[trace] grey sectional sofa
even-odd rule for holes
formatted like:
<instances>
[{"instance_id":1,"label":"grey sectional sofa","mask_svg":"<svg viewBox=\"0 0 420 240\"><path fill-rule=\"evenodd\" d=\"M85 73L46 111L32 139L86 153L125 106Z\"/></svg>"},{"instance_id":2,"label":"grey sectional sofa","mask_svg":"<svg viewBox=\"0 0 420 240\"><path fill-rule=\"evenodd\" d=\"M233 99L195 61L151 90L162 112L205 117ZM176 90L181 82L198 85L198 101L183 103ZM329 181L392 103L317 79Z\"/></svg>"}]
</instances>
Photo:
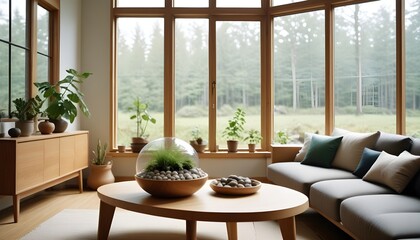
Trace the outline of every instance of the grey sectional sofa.
<instances>
[{"instance_id":1,"label":"grey sectional sofa","mask_svg":"<svg viewBox=\"0 0 420 240\"><path fill-rule=\"evenodd\" d=\"M303 193L309 197L311 207L343 230L355 239L420 239L420 139L415 139L405 136L380 132L368 134L350 132L340 129L335 129L331 137L342 138L330 163L307 161L312 156L315 146L313 135L307 135L304 145L296 157L288 162L279 162L270 164L267 169L267 176L269 180L276 184L294 189ZM376 160L366 165L370 150L377 156ZM411 163L404 166L405 156L410 158ZM322 150L317 157L323 157L323 152L331 150ZM361 175L358 171L364 167Z\"/></svg>"}]
</instances>

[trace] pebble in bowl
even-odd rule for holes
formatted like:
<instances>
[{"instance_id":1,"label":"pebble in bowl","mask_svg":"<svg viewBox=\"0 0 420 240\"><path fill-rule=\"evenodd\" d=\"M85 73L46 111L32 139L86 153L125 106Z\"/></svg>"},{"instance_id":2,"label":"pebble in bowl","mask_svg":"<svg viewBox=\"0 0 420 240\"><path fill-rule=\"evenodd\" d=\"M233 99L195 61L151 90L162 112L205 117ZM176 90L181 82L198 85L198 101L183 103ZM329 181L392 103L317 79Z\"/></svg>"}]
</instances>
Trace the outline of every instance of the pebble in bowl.
<instances>
[{"instance_id":1,"label":"pebble in bowl","mask_svg":"<svg viewBox=\"0 0 420 240\"><path fill-rule=\"evenodd\" d=\"M249 177L244 177L235 175L231 175L228 177L224 177L212 180L209 186L217 193L229 195L246 195L255 193L259 190L261 186L261 182L254 179L250 179Z\"/></svg>"}]
</instances>

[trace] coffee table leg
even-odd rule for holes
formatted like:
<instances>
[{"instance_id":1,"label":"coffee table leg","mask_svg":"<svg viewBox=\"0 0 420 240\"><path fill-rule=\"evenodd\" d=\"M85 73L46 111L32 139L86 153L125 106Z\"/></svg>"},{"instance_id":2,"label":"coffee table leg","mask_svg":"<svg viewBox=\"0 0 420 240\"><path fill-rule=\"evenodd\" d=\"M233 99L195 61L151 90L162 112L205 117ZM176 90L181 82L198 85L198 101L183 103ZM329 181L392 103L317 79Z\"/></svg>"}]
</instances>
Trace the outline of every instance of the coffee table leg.
<instances>
[{"instance_id":1,"label":"coffee table leg","mask_svg":"<svg viewBox=\"0 0 420 240\"><path fill-rule=\"evenodd\" d=\"M237 230L237 223L235 222L226 222L228 237L229 240L236 240L238 239Z\"/></svg>"},{"instance_id":2,"label":"coffee table leg","mask_svg":"<svg viewBox=\"0 0 420 240\"><path fill-rule=\"evenodd\" d=\"M98 240L104 240L108 239L110 229L114 214L115 210L115 206L108 205L108 204L102 201L100 203L99 219L97 237Z\"/></svg>"},{"instance_id":3,"label":"coffee table leg","mask_svg":"<svg viewBox=\"0 0 420 240\"><path fill-rule=\"evenodd\" d=\"M296 238L296 229L295 220L294 216L292 217L286 218L278 220L278 221L282 235L284 240L295 240Z\"/></svg>"},{"instance_id":4,"label":"coffee table leg","mask_svg":"<svg viewBox=\"0 0 420 240\"><path fill-rule=\"evenodd\" d=\"M195 240L197 239L196 230L197 226L197 222L195 221L190 220L186 220L186 239L189 240Z\"/></svg>"}]
</instances>

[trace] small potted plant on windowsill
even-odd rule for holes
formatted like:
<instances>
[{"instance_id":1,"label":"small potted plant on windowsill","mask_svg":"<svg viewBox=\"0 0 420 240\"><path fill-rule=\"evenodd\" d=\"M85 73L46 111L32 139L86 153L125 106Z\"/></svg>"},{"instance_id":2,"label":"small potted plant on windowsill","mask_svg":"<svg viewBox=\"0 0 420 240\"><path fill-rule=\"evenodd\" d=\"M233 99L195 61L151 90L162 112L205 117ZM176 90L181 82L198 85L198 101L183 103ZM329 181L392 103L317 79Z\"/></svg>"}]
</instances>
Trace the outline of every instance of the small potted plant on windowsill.
<instances>
[{"instance_id":1,"label":"small potted plant on windowsill","mask_svg":"<svg viewBox=\"0 0 420 240\"><path fill-rule=\"evenodd\" d=\"M156 119L151 116L148 112L148 107L150 106L146 103L141 102L140 98L138 97L133 101L133 106L129 108L130 111L134 111L134 114L130 116L130 120L131 119L136 121L136 136L132 138L131 148L133 153L134 152L136 153L140 152L143 147L148 143L146 131L149 123L155 124L156 123Z\"/></svg>"},{"instance_id":2,"label":"small potted plant on windowsill","mask_svg":"<svg viewBox=\"0 0 420 240\"><path fill-rule=\"evenodd\" d=\"M63 79L54 84L48 82L34 83L40 93L44 95L45 101L49 99L48 107L45 110L45 112L51 122L53 122L55 126L54 133L64 132L66 130L68 123L62 118L68 119L72 123L73 123L78 114L77 105L84 115L88 117L90 116L90 112L86 104L83 99L84 95L80 90L78 86L84 82L92 73L84 72L80 73L73 69L65 70L69 74Z\"/></svg>"},{"instance_id":3,"label":"small potted plant on windowsill","mask_svg":"<svg viewBox=\"0 0 420 240\"><path fill-rule=\"evenodd\" d=\"M191 131L192 139L191 141L190 139L190 144L197 152L202 153L203 153L207 145L206 143L201 136L201 132L197 126L195 129Z\"/></svg>"},{"instance_id":4,"label":"small potted plant on windowsill","mask_svg":"<svg viewBox=\"0 0 420 240\"><path fill-rule=\"evenodd\" d=\"M244 131L245 117L245 111L238 107L234 114L233 118L228 121L228 126L224 129L223 134L223 135L227 140L228 152L237 152L238 143L239 139L242 139L242 132Z\"/></svg>"},{"instance_id":5,"label":"small potted plant on windowsill","mask_svg":"<svg viewBox=\"0 0 420 240\"><path fill-rule=\"evenodd\" d=\"M262 139L262 137L259 131L254 129L250 129L252 130L247 131L247 136L243 140L248 142L248 146L249 152L255 152L256 146L256 144L260 143L260 142Z\"/></svg>"},{"instance_id":6,"label":"small potted plant on windowsill","mask_svg":"<svg viewBox=\"0 0 420 240\"><path fill-rule=\"evenodd\" d=\"M104 144L103 145L99 139L96 147L96 151L92 151L94 156L95 157L91 160L90 169L90 173L87 180L87 184L90 188L95 190L99 187L106 184L115 182L115 178L112 172L112 161L107 161L106 159L107 143Z\"/></svg>"},{"instance_id":7,"label":"small potted plant on windowsill","mask_svg":"<svg viewBox=\"0 0 420 240\"><path fill-rule=\"evenodd\" d=\"M32 135L34 131L34 118L40 113L40 109L43 103L39 96L36 96L27 100L22 98L18 98L13 100L16 110L11 113L12 116L17 118L16 127L20 129L21 133L20 136L24 136L23 137Z\"/></svg>"}]
</instances>

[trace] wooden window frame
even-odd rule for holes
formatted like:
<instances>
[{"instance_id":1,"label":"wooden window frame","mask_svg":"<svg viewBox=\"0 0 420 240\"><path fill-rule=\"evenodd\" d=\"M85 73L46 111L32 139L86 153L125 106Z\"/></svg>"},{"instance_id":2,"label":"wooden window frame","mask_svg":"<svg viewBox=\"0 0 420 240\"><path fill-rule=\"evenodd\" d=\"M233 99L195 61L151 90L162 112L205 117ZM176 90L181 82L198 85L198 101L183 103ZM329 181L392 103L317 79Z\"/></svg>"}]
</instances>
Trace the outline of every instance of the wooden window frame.
<instances>
[{"instance_id":1,"label":"wooden window frame","mask_svg":"<svg viewBox=\"0 0 420 240\"><path fill-rule=\"evenodd\" d=\"M261 20L261 96L270 96L261 98L261 130L263 137L260 150L267 152L270 148L270 140L273 136L274 103L273 54L273 18L279 16L284 16L320 10L325 10L325 134L330 135L334 128L334 33L334 8L343 6L376 1L374 0L327 0L305 1L271 7L271 0L262 0L261 8L246 8L242 9L232 8L216 8L216 0L209 0L209 8L172 8L172 0L165 0L165 8L117 8L115 0L111 2L111 111L111 147L116 150L116 114L117 110L116 101L116 58L115 51L116 47L115 24L117 17L164 17L165 27L164 49L165 53L164 62L164 93L165 97L164 120L164 137L174 136L175 129L174 96L175 89L174 82L174 26L175 18L209 18L209 89L212 89L212 80L216 80L216 55L215 22L219 20ZM396 54L396 99L396 134L405 134L405 91L404 12L404 0L395 0L396 8L396 23L397 27ZM216 109L209 108L209 142L210 158L216 151L216 121L211 121L216 118ZM209 104L216 103L216 94L209 95Z\"/></svg>"}]
</instances>

